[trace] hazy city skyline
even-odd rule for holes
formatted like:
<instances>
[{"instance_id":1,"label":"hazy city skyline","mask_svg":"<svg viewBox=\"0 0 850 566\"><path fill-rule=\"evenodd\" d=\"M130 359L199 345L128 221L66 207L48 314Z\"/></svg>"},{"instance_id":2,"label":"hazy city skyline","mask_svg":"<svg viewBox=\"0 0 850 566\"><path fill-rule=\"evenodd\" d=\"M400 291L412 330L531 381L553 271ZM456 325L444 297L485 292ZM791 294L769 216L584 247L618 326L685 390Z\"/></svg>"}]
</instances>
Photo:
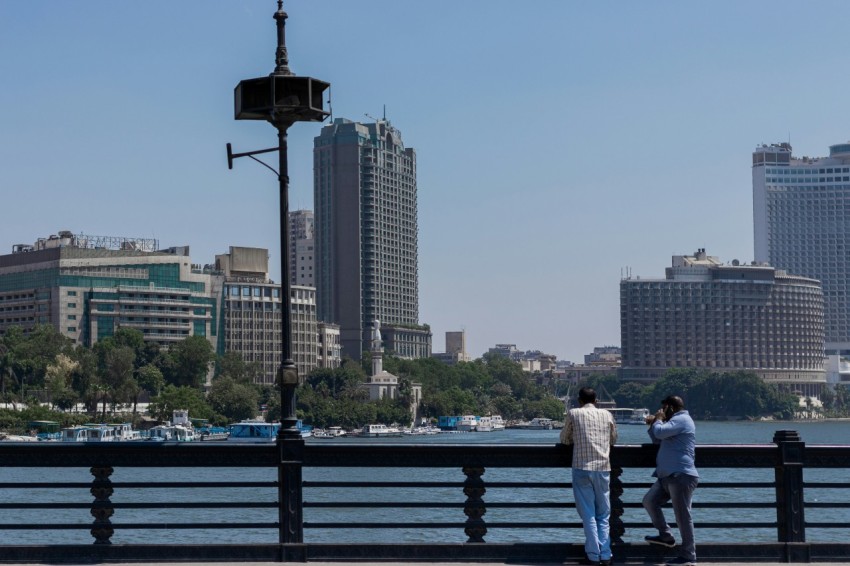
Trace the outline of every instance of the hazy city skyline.
<instances>
[{"instance_id":1,"label":"hazy city skyline","mask_svg":"<svg viewBox=\"0 0 850 566\"><path fill-rule=\"evenodd\" d=\"M407 3L287 0L287 43L292 71L331 82L333 116L360 121L385 114L418 155L420 321L432 325L435 351L442 351L445 331L466 329L467 350L476 357L497 343L514 343L521 349L539 349L579 363L595 346L619 345L619 280L624 267L639 276L658 277L671 258L701 248L725 261L753 259L751 153L757 144L791 140L795 155L822 156L850 135L844 110L843 38L850 5L843 2L703 3L580 3L545 0L524 4L499 0ZM161 246L190 245L193 262L210 263L230 246L269 247L272 279L281 281L276 180L266 169L244 159L227 171L224 146L231 141L236 152L271 147L277 142L271 125L233 121L233 89L239 80L271 73L274 65L274 1L230 2L223 0L58 3L38 0L7 0L0 4L0 67L6 86L0 93L1 252L64 229L79 233L159 238ZM289 130L291 209L313 208L312 149L321 124L297 124Z\"/></svg>"}]
</instances>

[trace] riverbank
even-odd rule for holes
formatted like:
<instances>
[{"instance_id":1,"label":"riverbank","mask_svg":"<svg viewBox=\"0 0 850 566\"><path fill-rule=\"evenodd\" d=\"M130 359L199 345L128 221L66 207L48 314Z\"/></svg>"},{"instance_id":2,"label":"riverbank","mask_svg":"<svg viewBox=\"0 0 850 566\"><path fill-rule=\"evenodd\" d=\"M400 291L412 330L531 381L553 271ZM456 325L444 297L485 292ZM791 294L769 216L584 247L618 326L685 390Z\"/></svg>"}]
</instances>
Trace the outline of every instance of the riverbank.
<instances>
[{"instance_id":1,"label":"riverbank","mask_svg":"<svg viewBox=\"0 0 850 566\"><path fill-rule=\"evenodd\" d=\"M280 566L284 565L335 566L387 566L388 562L365 561L329 562L311 562L217 562L215 566ZM506 566L504 562L404 562L392 561L393 566L461 566L467 564L477 566ZM110 566L210 566L207 562L192 563L182 562L177 563L167 562L135 562L133 563L110 563ZM568 561L563 563L543 562L510 562L510 566L556 566L578 564L577 562ZM751 566L754 562L699 562L699 566ZM758 562L759 566L787 566L789 563L765 562ZM49 564L4 564L4 566L56 566ZM829 566L850 566L850 562L829 562ZM620 564L639 564L644 565L653 563L641 562L625 562ZM91 564L79 565L66 564L62 566L91 566Z\"/></svg>"}]
</instances>

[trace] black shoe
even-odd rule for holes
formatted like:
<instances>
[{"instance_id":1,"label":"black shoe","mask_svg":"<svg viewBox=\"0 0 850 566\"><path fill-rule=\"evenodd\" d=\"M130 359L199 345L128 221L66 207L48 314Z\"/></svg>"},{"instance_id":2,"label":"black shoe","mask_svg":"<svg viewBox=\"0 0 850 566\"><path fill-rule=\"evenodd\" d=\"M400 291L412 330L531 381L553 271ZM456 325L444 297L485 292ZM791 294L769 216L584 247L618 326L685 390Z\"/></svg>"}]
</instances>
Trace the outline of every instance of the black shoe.
<instances>
[{"instance_id":1,"label":"black shoe","mask_svg":"<svg viewBox=\"0 0 850 566\"><path fill-rule=\"evenodd\" d=\"M613 560L613 556L612 558L606 559L601 559L600 562L600 566L612 566Z\"/></svg>"},{"instance_id":2,"label":"black shoe","mask_svg":"<svg viewBox=\"0 0 850 566\"><path fill-rule=\"evenodd\" d=\"M667 547L674 547L676 544L675 540L673 536L669 534L665 535L651 536L645 536L645 541L648 543L662 546Z\"/></svg>"},{"instance_id":3,"label":"black shoe","mask_svg":"<svg viewBox=\"0 0 850 566\"><path fill-rule=\"evenodd\" d=\"M677 557L677 558L670 560L666 562L666 566L697 566L696 560L691 560L681 557Z\"/></svg>"},{"instance_id":4,"label":"black shoe","mask_svg":"<svg viewBox=\"0 0 850 566\"><path fill-rule=\"evenodd\" d=\"M583 566L600 566L602 562L592 560L587 557L584 557L577 563Z\"/></svg>"}]
</instances>

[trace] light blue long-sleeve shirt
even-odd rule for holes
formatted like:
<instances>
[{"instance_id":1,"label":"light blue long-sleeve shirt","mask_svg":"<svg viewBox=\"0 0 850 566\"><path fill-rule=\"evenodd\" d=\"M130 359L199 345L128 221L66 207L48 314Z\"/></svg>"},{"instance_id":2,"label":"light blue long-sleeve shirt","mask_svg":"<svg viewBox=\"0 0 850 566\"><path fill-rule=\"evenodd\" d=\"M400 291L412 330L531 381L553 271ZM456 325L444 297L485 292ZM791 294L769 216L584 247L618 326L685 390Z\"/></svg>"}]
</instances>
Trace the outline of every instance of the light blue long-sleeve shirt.
<instances>
[{"instance_id":1,"label":"light blue long-sleeve shirt","mask_svg":"<svg viewBox=\"0 0 850 566\"><path fill-rule=\"evenodd\" d=\"M648 429L649 436L655 444L661 444L657 455L655 476L662 478L678 473L699 477L695 464L695 425L687 410L682 410L674 414L667 422L656 420Z\"/></svg>"}]
</instances>

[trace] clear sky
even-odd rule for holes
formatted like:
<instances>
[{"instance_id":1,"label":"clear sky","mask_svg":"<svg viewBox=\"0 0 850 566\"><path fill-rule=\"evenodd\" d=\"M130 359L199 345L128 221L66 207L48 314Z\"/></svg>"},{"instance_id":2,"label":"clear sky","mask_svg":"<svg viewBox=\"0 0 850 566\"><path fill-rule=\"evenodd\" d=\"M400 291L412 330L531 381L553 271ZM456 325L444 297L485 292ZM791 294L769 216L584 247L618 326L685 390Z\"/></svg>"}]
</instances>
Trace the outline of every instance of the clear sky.
<instances>
[{"instance_id":1,"label":"clear sky","mask_svg":"<svg viewBox=\"0 0 850 566\"><path fill-rule=\"evenodd\" d=\"M795 155L826 156L830 144L848 141L847 25L850 1L583 2L563 0L507 1L287 0L287 43L292 71L331 82L333 116L363 121L386 114L418 156L420 317L434 331L434 351L443 351L445 331L466 329L469 353L479 356L495 343L511 343L579 362L594 346L619 345L619 280L627 267L634 276L661 277L671 257L703 248L725 261L753 259L750 154L757 144L791 140ZM2 0L0 14L0 253L66 229L76 233L157 238L162 246L190 245L193 263L211 263L231 245L270 248L273 279L280 281L277 184L273 174L249 160L238 160L232 172L226 168L225 142L237 152L276 146L275 130L266 123L233 120L233 88L240 80L269 74L274 68L274 0L147 0L143 2ZM312 140L322 126L302 122L290 128L291 209L312 208Z\"/></svg>"}]
</instances>

